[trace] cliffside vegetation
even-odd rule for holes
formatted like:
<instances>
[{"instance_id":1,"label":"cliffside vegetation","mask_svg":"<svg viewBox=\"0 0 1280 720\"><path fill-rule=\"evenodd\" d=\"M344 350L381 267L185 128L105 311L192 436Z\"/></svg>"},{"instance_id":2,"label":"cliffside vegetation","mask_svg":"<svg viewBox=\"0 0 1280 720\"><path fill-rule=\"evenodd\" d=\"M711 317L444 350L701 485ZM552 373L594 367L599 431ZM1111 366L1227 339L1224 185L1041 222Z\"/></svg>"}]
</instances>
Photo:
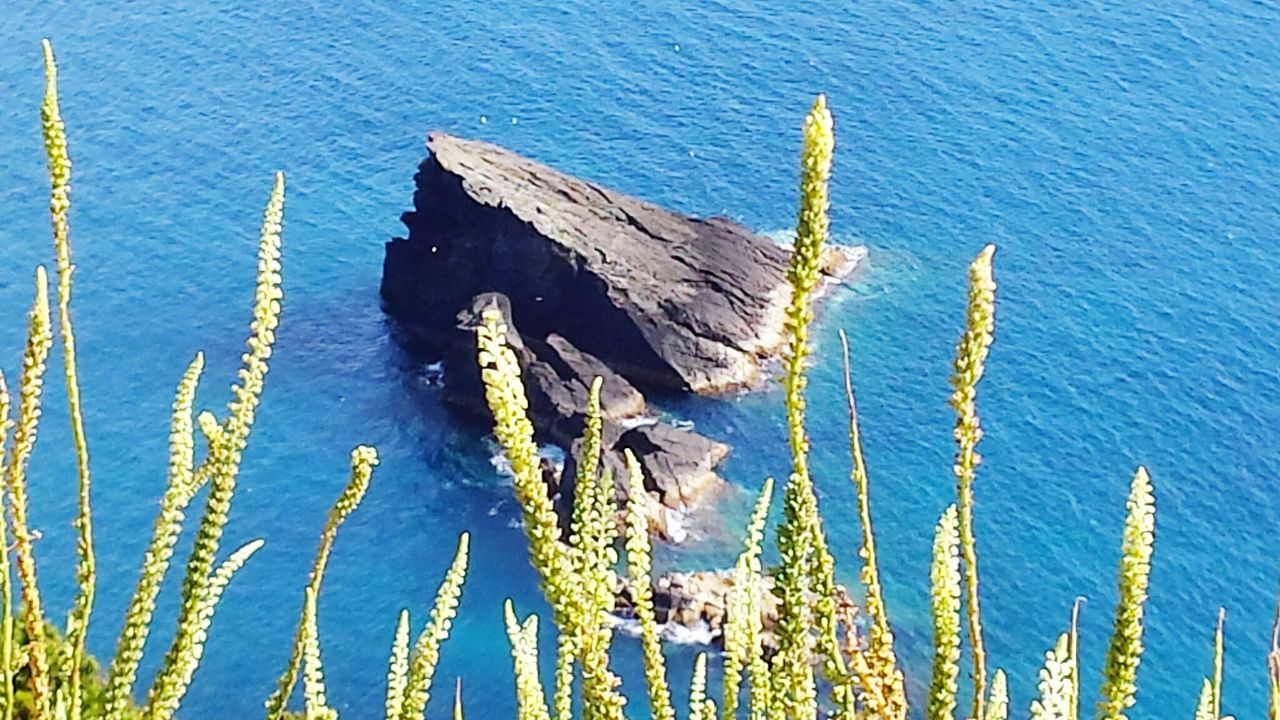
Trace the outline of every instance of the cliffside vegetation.
<instances>
[{"instance_id":1,"label":"cliffside vegetation","mask_svg":"<svg viewBox=\"0 0 1280 720\"><path fill-rule=\"evenodd\" d=\"M706 654L696 660L690 698L673 698L648 588L651 567L641 468L629 455L627 478L612 478L601 462L599 383L593 388L587 432L576 476L577 501L569 526L563 531L543 485L519 367L497 316L488 316L478 331L483 380L496 434L510 462L530 550L558 632L553 675L539 676L538 616L522 617L509 600L505 612L520 720L621 720L642 691L655 720L734 718L905 719L911 711L880 580L867 475L851 381L847 386L852 476L861 524L860 571L866 622L854 623L835 603L835 571L810 473L805 408L811 305L821 251L828 238L828 187L834 143L832 118L820 96L805 119L797 231L788 278L792 287L783 378L792 464L783 486L778 569L765 570L760 557L775 483L765 481L736 564L726 630L721 689L708 688ZM84 652L94 602L95 574L89 442L80 407L72 307L73 271L69 224L71 164L58 103L56 64L46 41L43 134L49 169L55 287L43 267L37 268L20 377L12 397L0 378L0 719L168 718L176 714L197 671L220 594L263 543L256 539L226 554L222 539L272 354L282 298L279 263L286 183L278 173L263 214L249 340L224 414L194 411L204 358L195 356L177 384L170 427L168 485L114 655L105 673ZM971 263L965 318L952 369L956 502L939 513L931 571L934 654L928 696L909 700L916 717L999 720L1028 714L1008 707L1008 677L986 657L980 608L979 557L972 522L982 432L976 401L995 327L994 249L988 246ZM1081 709L1075 609L1045 661L1029 716L1041 720L1074 720L1084 714L1118 720L1135 704L1143 646L1143 613L1155 534L1154 485L1140 467L1133 476L1120 548L1119 599L1096 709ZM61 346L77 469L78 594L65 623L48 617L41 602L27 497L28 464L39 430L42 394L55 335ZM310 576L300 592L301 616L277 690L264 704L267 717L337 718L327 703L316 604L336 532L365 496L378 460L372 447L352 450L349 482L327 516ZM388 720L421 719L432 696L435 668L456 611L467 571L468 536L462 535L426 623L415 635L409 612L400 615L389 660L385 713ZM156 604L192 503L203 493L193 544L185 556L177 628L146 693L135 687ZM625 690L610 666L615 578L623 573L630 579L645 663L646 688ZM1211 669L1204 681L1195 720L1223 718L1221 615ZM765 572L773 572L780 606L776 653L762 646L760 599ZM1270 718L1280 720L1280 646L1270 653ZM615 483L628 488L625 523L616 522ZM302 713L287 709L300 681ZM462 692L455 688L453 717L463 718ZM962 663L973 691L961 697Z\"/></svg>"}]
</instances>

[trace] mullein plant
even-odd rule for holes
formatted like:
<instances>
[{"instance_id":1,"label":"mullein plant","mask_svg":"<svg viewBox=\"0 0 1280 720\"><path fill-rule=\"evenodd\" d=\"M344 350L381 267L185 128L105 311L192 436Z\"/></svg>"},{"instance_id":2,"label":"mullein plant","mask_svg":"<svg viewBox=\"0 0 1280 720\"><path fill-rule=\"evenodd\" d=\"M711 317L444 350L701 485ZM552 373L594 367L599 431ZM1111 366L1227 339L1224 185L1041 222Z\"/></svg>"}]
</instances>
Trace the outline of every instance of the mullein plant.
<instances>
[{"instance_id":1,"label":"mullein plant","mask_svg":"<svg viewBox=\"0 0 1280 720\"><path fill-rule=\"evenodd\" d=\"M779 567L773 572L780 616L774 629L778 650L768 655L761 644L760 596L766 586L759 556L774 483L767 481L748 526L745 548L734 567L725 626L720 717L771 720L823 717L863 720L903 720L909 707L880 579L871 520L869 486L843 332L852 472L862 536L860 552L866 621L865 638L847 622L841 639L833 562L822 527L808 461L804 395L814 290L820 281L823 246L829 234L828 185L834 145L831 116L820 96L805 121L798 224L788 277L792 289L782 378L792 464L783 495L783 515L778 531ZM540 574L560 637L552 713L539 680L534 618L519 622L508 605L508 627L515 661L519 718L570 720L575 668L582 670L584 698L593 677L614 702L623 702L605 653L585 653L585 638L609 639L598 626L609 606L593 594L611 578L610 531L596 526L613 512L603 506L612 480L600 473L598 385L592 393L574 513L567 536L563 536L540 478L519 363L505 343L507 329L497 311L486 313L478 330L479 360L498 439L513 467L533 564ZM955 502L946 509L936 527L930 576L934 635L932 677L923 706L927 720L956 720L966 631L972 693L966 720L1007 720L1011 713L1007 676L998 668L988 679L974 523L977 447L982 435L976 394L995 335L994 245L985 247L969 266L965 323L953 362L951 404L955 411ZM1139 467L1130 486L1121 551L1119 595L1096 718L1122 720L1136 699L1145 605L1155 533L1155 492L1146 470ZM632 457L626 459L630 470L626 549L631 598L639 625L652 718L671 718L672 705L649 591L643 588L651 569L642 503L634 500L643 480ZM1077 599L1069 627L1046 654L1028 716L1036 720L1080 720L1080 679ZM717 715L715 700L706 693L706 655L698 656L692 678L689 717L699 720ZM1214 676L1207 681L1198 716L1223 720L1221 713L1221 623L1215 642ZM1280 608L1269 664L1271 720L1280 720ZM583 703L585 718L615 717L616 706ZM820 682L830 692L830 702L819 699Z\"/></svg>"},{"instance_id":2,"label":"mullein plant","mask_svg":"<svg viewBox=\"0 0 1280 720\"><path fill-rule=\"evenodd\" d=\"M46 86L40 115L50 180L50 210L56 265L56 333L60 340L77 472L77 592L64 627L56 626L47 619L39 590L28 501L28 464L37 439L46 369L56 334L47 271L37 267L20 380L14 398L0 373L0 615L0 719L75 720L86 718L168 720L177 712L200 663L216 606L233 577L264 544L261 540L249 541L218 562L223 534L272 355L282 302L280 250L285 196L284 175L276 174L259 235L257 274L250 335L225 418L194 410L204 359L198 352L177 385L169 429L168 478L156 524L106 677L99 677L84 648L96 583L90 492L90 471L71 314L72 274L69 214L72 166L57 92L57 67L50 42L43 43ZM269 720L281 718L299 676L302 680L305 718L336 720L337 712L327 705L318 631L317 605L324 573L339 525L357 508L369 486L377 456L372 447L360 446L351 453L351 480L330 511L304 597L298 630L277 692L267 702ZM402 616L388 682L387 720L423 719L441 646L449 634L466 574L468 538L464 533L426 625L410 653L407 611ZM208 488L182 582L179 615L173 638L143 703L135 703L135 686L158 597L183 529L188 508L203 489ZM197 429L203 438L204 452L197 462ZM13 569L17 575L19 603L15 613ZM461 717L461 696L455 698L455 717Z\"/></svg>"},{"instance_id":3,"label":"mullein plant","mask_svg":"<svg viewBox=\"0 0 1280 720\"><path fill-rule=\"evenodd\" d=\"M65 627L49 622L40 597L27 495L28 465L37 439L45 374L55 332L47 271L37 267L18 387L13 395L0 376L0 718L168 720L175 715L198 668L216 607L231 579L263 544L253 539L218 562L223 534L271 358L283 295L280 283L284 177L277 174L262 222L251 334L225 418L194 410L204 357L197 353L178 383L170 419L168 479L153 533L106 678L98 677L84 646L95 590L90 471L71 316L72 266L69 224L71 170L52 48L46 40L42 126L50 179L50 210L56 265L57 336L60 340L77 472L77 587ZM834 561L826 543L809 463L804 400L813 301L829 231L828 186L834 149L833 122L821 96L805 120L797 233L790 265L783 380L792 465L784 488L774 587L780 610L773 654L763 648L762 596L769 586L761 557L774 483L766 480L747 526L744 547L733 567L725 630L720 704L708 693L706 653L696 659L687 710L692 720L790 720L827 715L845 720L904 720L909 707L880 579L847 341L843 336L852 474L860 526L865 638L839 608ZM615 479L601 461L603 424L598 379L590 390L572 517L563 533L542 481L519 363L507 343L500 315L489 312L477 330L481 372L498 439L511 465L529 546L558 634L550 705L539 672L538 617L520 618L509 600L505 609L520 720L572 720L578 692L583 720L623 720L626 700L609 660L615 588L625 571L640 631L650 715L658 720L676 718L651 591L652 565L642 470L634 455L624 454L627 478ZM1010 708L1007 678L997 668L988 683L973 522L980 427L975 398L994 336L994 248L986 247L970 265L966 319L953 366L951 403L956 412L956 499L936 525L930 580L935 655L924 716L930 720L956 720L965 628L967 632L973 693L968 720L1008 720ZM1114 629L1107 651L1097 718L1123 720L1135 701L1156 522L1154 489L1145 468L1133 476L1126 508ZM364 445L352 452L350 480L330 511L303 595L299 622L277 690L266 702L266 719L336 720L338 713L327 701L317 612L325 570L339 529L369 489L377 454ZM387 676L386 720L424 719L441 651L457 611L468 564L469 538L463 534L425 625L412 644L409 612L402 610L394 635ZM177 628L143 703L135 703L135 685L158 598L192 502L208 488L182 582ZM1068 628L1046 654L1029 714L1034 720L1080 720L1079 600ZM1220 610L1214 639L1212 675L1204 680L1194 718L1222 720L1223 614ZM1280 720L1280 607L1268 659L1269 718ZM616 522L616 492L620 484L626 497L623 529ZM453 718L463 718L461 683L454 687ZM301 679L303 712L286 709ZM627 567L618 569L621 538Z\"/></svg>"}]
</instances>

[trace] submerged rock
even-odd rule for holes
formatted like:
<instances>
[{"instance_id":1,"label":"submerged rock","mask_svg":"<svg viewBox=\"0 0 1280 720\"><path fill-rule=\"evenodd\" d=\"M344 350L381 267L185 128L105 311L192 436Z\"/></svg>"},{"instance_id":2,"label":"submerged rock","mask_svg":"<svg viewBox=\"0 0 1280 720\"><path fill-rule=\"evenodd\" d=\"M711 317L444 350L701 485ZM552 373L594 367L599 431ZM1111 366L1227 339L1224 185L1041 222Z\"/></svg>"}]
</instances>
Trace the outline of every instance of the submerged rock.
<instances>
[{"instance_id":1,"label":"submerged rock","mask_svg":"<svg viewBox=\"0 0 1280 720\"><path fill-rule=\"evenodd\" d=\"M731 220L691 218L560 172L494 145L433 132L427 141L430 154L415 176L414 210L402 215L409 236L388 242L381 291L387 308L414 342L437 352L447 347L457 310L478 294L495 290L510 297L515 318L529 338L557 335L642 388L686 389L705 394L753 385L761 378L761 362L780 351L784 336L784 307L790 291L785 279L787 250ZM847 272L857 257L837 248L827 260L833 275Z\"/></svg>"},{"instance_id":2,"label":"submerged rock","mask_svg":"<svg viewBox=\"0 0 1280 720\"><path fill-rule=\"evenodd\" d=\"M670 572L655 577L652 582L653 601L656 621L663 626L664 634L673 639L682 639L721 646L731 593L735 586L734 573L727 570L716 571ZM762 645L769 654L776 650L774 631L779 619L779 601L774 591L774 578L770 575L764 575L757 600L762 622ZM845 634L845 642L858 642L858 634L854 623L858 610L844 585L836 585L837 612ZM634 607L627 579L621 577L615 595L615 615L625 620L634 617Z\"/></svg>"}]
</instances>

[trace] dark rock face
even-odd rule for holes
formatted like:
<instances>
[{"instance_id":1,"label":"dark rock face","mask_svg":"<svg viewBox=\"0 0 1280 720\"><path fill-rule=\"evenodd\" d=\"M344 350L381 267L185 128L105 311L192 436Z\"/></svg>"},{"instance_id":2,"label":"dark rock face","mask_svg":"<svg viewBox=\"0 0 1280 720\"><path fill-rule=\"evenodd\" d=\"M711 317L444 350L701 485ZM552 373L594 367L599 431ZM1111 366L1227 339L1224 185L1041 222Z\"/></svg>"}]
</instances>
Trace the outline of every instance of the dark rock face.
<instances>
[{"instance_id":1,"label":"dark rock face","mask_svg":"<svg viewBox=\"0 0 1280 720\"><path fill-rule=\"evenodd\" d=\"M634 452L644 469L650 521L655 533L673 539L680 534L671 512L696 505L724 482L715 470L730 448L705 436L656 420L641 390L678 389L709 393L750 386L761 380L761 362L780 351L784 336L787 250L729 220L690 218L560 172L493 145L433 132L428 141L429 155L415 176L414 210L402 215L409 235L387 243L381 292L387 312L395 318L412 350L445 362L444 401L481 421L491 421L476 360L476 329L486 308L498 309L508 326L507 341L519 359L537 440L567 449L566 465L560 478L546 472L550 494L561 501L562 514L571 498L590 385L595 377L602 378L603 465L613 471L619 503L626 501L625 449ZM836 248L825 259L832 277L848 273L862 255Z\"/></svg>"},{"instance_id":2,"label":"dark rock face","mask_svg":"<svg viewBox=\"0 0 1280 720\"><path fill-rule=\"evenodd\" d=\"M647 489L657 494L665 506L675 508L695 504L699 497L715 489L723 481L714 470L729 454L729 447L695 432L685 430L663 423L654 423L634 427L623 433L615 446L616 450L630 449L637 458L644 471Z\"/></svg>"},{"instance_id":3,"label":"dark rock face","mask_svg":"<svg viewBox=\"0 0 1280 720\"><path fill-rule=\"evenodd\" d=\"M416 342L441 355L454 326L454 314L477 294L492 291L508 295L521 328L530 339L558 335L638 385L713 392L751 385L759 380L761 359L776 354L783 340L783 312L789 290L785 282L786 250L729 220L690 218L570 176L491 144L432 133L427 144L431 154L417 172L413 211L403 214L409 237L388 242L381 289L387 309ZM849 265L847 256L836 252L830 265Z\"/></svg>"},{"instance_id":4,"label":"dark rock face","mask_svg":"<svg viewBox=\"0 0 1280 720\"><path fill-rule=\"evenodd\" d=\"M569 450L560 478L548 475L549 493L558 498L562 517L567 517L573 501L573 484L585 426L590 383L601 377L603 464L613 475L620 507L625 505L627 494L627 473L622 451L629 448L635 453L645 471L648 513L654 533L669 540L679 540L667 523L668 511L693 506L724 482L714 471L730 448L693 431L679 428L648 418L645 399L635 387L600 361L555 334L540 342L526 341L516 327L509 298L499 293L478 294L458 313L445 360L450 368L445 384L445 401L462 411L485 421L490 420L476 359L478 349L476 331L486 311L498 311L507 327L506 340L518 359L529 404L529 415L539 441L558 445Z\"/></svg>"}]
</instances>

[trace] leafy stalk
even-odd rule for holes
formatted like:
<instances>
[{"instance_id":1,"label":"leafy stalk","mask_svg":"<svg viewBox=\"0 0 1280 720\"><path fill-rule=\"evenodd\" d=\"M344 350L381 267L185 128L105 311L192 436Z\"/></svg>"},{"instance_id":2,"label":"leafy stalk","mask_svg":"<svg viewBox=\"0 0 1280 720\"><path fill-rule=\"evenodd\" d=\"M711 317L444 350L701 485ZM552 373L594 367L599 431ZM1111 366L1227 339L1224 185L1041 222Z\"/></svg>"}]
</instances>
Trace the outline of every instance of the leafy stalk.
<instances>
[{"instance_id":1,"label":"leafy stalk","mask_svg":"<svg viewBox=\"0 0 1280 720\"><path fill-rule=\"evenodd\" d=\"M494 431L512 469L516 496L522 507L526 535L529 539L531 563L538 572L557 627L563 633L568 633L576 658L582 664L584 707L588 719L621 720L625 698L616 690L621 681L608 669L608 648L612 633L606 616L613 603L613 573L610 569L617 559L612 544L617 528L613 519L612 480L606 472L602 478L587 474L577 491L577 502L587 506L575 512L574 531L568 547L562 542L559 524L541 475L532 425L527 416L528 404L518 362L505 340L507 330L500 313L492 309L485 311L477 331L478 356L487 402L494 419ZM557 687L557 713L561 705L564 687ZM563 661L557 677L565 678Z\"/></svg>"},{"instance_id":2,"label":"leafy stalk","mask_svg":"<svg viewBox=\"0 0 1280 720\"><path fill-rule=\"evenodd\" d=\"M626 530L627 567L630 591L636 617L639 622L651 716L655 720L676 720L666 676L666 668L653 603L651 580L651 551L643 472L633 453L629 449L624 451L629 476Z\"/></svg>"},{"instance_id":3,"label":"leafy stalk","mask_svg":"<svg viewBox=\"0 0 1280 720\"><path fill-rule=\"evenodd\" d=\"M304 625L307 603L314 603L319 594L330 555L340 526L358 507L367 492L374 468L378 463L378 457L375 449L368 446L359 446L351 452L350 463L351 469L350 480L330 510L310 573L304 601L303 613L296 631L291 656L280 679L276 690L266 703L268 720L278 720L284 716L285 706L294 689L304 657L305 646Z\"/></svg>"},{"instance_id":4,"label":"leafy stalk","mask_svg":"<svg viewBox=\"0 0 1280 720\"><path fill-rule=\"evenodd\" d=\"M1139 467L1134 476L1126 505L1127 513L1124 529L1119 577L1119 595L1113 632L1106 657L1098 717L1105 720L1125 720L1126 710L1135 704L1137 689L1137 671L1144 648L1142 643L1144 607L1147 596L1155 529L1155 502L1151 480L1145 468Z\"/></svg>"},{"instance_id":5,"label":"leafy stalk","mask_svg":"<svg viewBox=\"0 0 1280 720\"><path fill-rule=\"evenodd\" d=\"M863 562L860 578L865 590L865 608L869 623L867 650L862 655L864 668L860 668L861 700L864 711L869 715L887 720L905 720L907 705L904 676L898 665L891 628L881 586L875 540L870 510L869 479L862 449L855 393L853 387L849 347L846 334L840 330L847 407L849 416L849 444L853 462L852 477L856 493L862 539L860 552Z\"/></svg>"},{"instance_id":6,"label":"leafy stalk","mask_svg":"<svg viewBox=\"0 0 1280 720\"><path fill-rule=\"evenodd\" d=\"M400 717L403 708L405 688L407 687L409 663L409 628L410 618L408 610L402 610L400 614L390 656L387 678L387 689L385 705L385 720L395 720Z\"/></svg>"},{"instance_id":7,"label":"leafy stalk","mask_svg":"<svg viewBox=\"0 0 1280 720\"><path fill-rule=\"evenodd\" d=\"M44 615L38 587L28 509L26 470L37 438L46 361L52 342L48 300L48 281L44 267L38 267L36 273L35 296L28 322L28 334L23 360L16 429L6 471L6 484L10 500L17 570L21 586L22 610L29 643L27 649L29 678L34 720L50 717L52 702L50 672L45 644L38 640L43 637Z\"/></svg>"},{"instance_id":8,"label":"leafy stalk","mask_svg":"<svg viewBox=\"0 0 1280 720\"><path fill-rule=\"evenodd\" d=\"M729 720L736 717L743 672L760 652L760 631L759 590L761 566L760 560L765 526L774 488L773 478L767 478L759 495L746 530L744 548L735 564L732 587L726 609L727 617L723 630L724 644L722 709L722 719Z\"/></svg>"},{"instance_id":9,"label":"leafy stalk","mask_svg":"<svg viewBox=\"0 0 1280 720\"><path fill-rule=\"evenodd\" d=\"M284 175L277 173L261 226L253 319L238 383L232 389L233 398L228 407L228 416L206 460L211 472L210 489L183 580L177 630L148 698L148 712L158 720L168 720L187 691L178 668L198 659L200 615L208 594L212 568L229 515L242 457L257 411L279 320L282 292L280 286L280 245L284 206Z\"/></svg>"},{"instance_id":10,"label":"leafy stalk","mask_svg":"<svg viewBox=\"0 0 1280 720\"><path fill-rule=\"evenodd\" d=\"M1002 669L997 669L994 674L989 698L986 711L986 720L1008 720L1008 693L1006 675Z\"/></svg>"},{"instance_id":11,"label":"leafy stalk","mask_svg":"<svg viewBox=\"0 0 1280 720\"><path fill-rule=\"evenodd\" d=\"M960 633L961 581L957 511L955 505L950 505L940 519L936 528L931 571L932 599L931 605L934 631L934 655L926 718L930 720L953 720L957 700L961 638Z\"/></svg>"},{"instance_id":12,"label":"leafy stalk","mask_svg":"<svg viewBox=\"0 0 1280 720\"><path fill-rule=\"evenodd\" d=\"M545 695L538 672L537 629L538 623L536 615L530 615L522 624L517 618L512 601L508 599L504 605L506 629L512 650L517 699L517 720L551 720L547 708Z\"/></svg>"},{"instance_id":13,"label":"leafy stalk","mask_svg":"<svg viewBox=\"0 0 1280 720\"><path fill-rule=\"evenodd\" d=\"M809 329L814 315L810 300L821 276L821 253L829 232L829 182L834 145L833 124L823 96L818 97L806 118L801 163L800 200L796 235L787 277L792 295L785 314L788 341L784 355L785 404L792 468L784 493L784 519L779 529L778 544L782 565L777 576L780 599L780 616L777 631L779 651L774 663L774 712L789 717L811 716L816 710L816 689L811 660L814 653L812 633L815 625L833 676L843 677L844 669L837 641L832 562L823 537L808 462L809 441L805 427L805 367L809 352Z\"/></svg>"},{"instance_id":14,"label":"leafy stalk","mask_svg":"<svg viewBox=\"0 0 1280 720\"><path fill-rule=\"evenodd\" d=\"M456 554L438 590L428 623L415 642L405 690L405 697L400 716L401 720L422 720L430 697L430 692L440 654L440 646L448 638L460 599L467 571L469 556L469 534L463 533L459 539Z\"/></svg>"},{"instance_id":15,"label":"leafy stalk","mask_svg":"<svg viewBox=\"0 0 1280 720\"><path fill-rule=\"evenodd\" d=\"M337 714L327 704L318 628L317 597L315 590L309 586L305 590L306 597L300 625L302 629L304 702L306 720L336 720Z\"/></svg>"},{"instance_id":16,"label":"leafy stalk","mask_svg":"<svg viewBox=\"0 0 1280 720\"><path fill-rule=\"evenodd\" d=\"M1199 696L1195 713L1195 720L1219 720L1219 716L1214 713L1213 706L1213 700L1214 690L1211 679L1205 678L1203 682Z\"/></svg>"},{"instance_id":17,"label":"leafy stalk","mask_svg":"<svg viewBox=\"0 0 1280 720\"><path fill-rule=\"evenodd\" d=\"M1075 660L1070 653L1069 633L1060 635L1054 647L1045 654L1045 664L1039 672L1039 698L1032 703L1030 710L1031 720L1069 720L1072 716L1072 700L1077 673Z\"/></svg>"},{"instance_id":18,"label":"leafy stalk","mask_svg":"<svg viewBox=\"0 0 1280 720\"><path fill-rule=\"evenodd\" d=\"M985 369L985 362L993 339L994 319L995 284L992 274L993 245L987 245L970 265L966 326L957 347L951 381L953 392L950 401L957 415L954 435L958 448L953 470L957 479L958 525L964 572L966 609L973 665L973 718L985 720L986 656L980 617L978 562L973 530L973 484L980 457L975 451L982 434L976 407L976 391Z\"/></svg>"},{"instance_id":19,"label":"leafy stalk","mask_svg":"<svg viewBox=\"0 0 1280 720\"><path fill-rule=\"evenodd\" d=\"M80 720L82 703L80 666L82 662L87 628L94 600L96 576L91 512L89 456L84 426L77 366L76 347L70 311L73 270L69 237L70 180L72 164L68 153L64 122L60 114L57 87L57 68L50 41L42 42L46 81L44 99L41 110L43 134L50 180L50 210L57 267L59 332L62 344L66 388L77 467L78 509L75 525L78 531L77 596L67 623L66 634L71 650L63 672L68 679L69 719Z\"/></svg>"},{"instance_id":20,"label":"leafy stalk","mask_svg":"<svg viewBox=\"0 0 1280 720\"><path fill-rule=\"evenodd\" d=\"M4 689L4 705L1 716L3 720L12 720L15 698L13 677L14 657L12 578L9 550L9 530L7 493L0 487L0 606L0 668ZM0 372L0 482L4 478L6 463L6 453L12 421L10 417L11 400L3 372Z\"/></svg>"},{"instance_id":21,"label":"leafy stalk","mask_svg":"<svg viewBox=\"0 0 1280 720\"><path fill-rule=\"evenodd\" d=\"M706 693L707 685L706 681L707 665L706 653L699 653L695 661L691 683L690 696L690 720L716 720L716 710L714 701L708 698Z\"/></svg>"},{"instance_id":22,"label":"leafy stalk","mask_svg":"<svg viewBox=\"0 0 1280 720\"><path fill-rule=\"evenodd\" d=\"M570 627L571 581L571 568L567 551L560 539L561 534L555 511L541 476L533 427L527 416L528 406L518 361L505 341L507 330L498 311L483 313L482 323L477 329L478 357L487 403L494 419L494 432L512 469L514 489L523 511L524 526L530 545L530 560L540 576L542 587L554 614L557 627Z\"/></svg>"},{"instance_id":23,"label":"leafy stalk","mask_svg":"<svg viewBox=\"0 0 1280 720\"><path fill-rule=\"evenodd\" d=\"M128 708L138 666L141 660L152 620L157 598L182 529L184 512L198 489L193 479L194 445L192 411L199 378L204 362L203 355L198 352L177 386L170 425L168 484L162 500L152 539L145 554L139 580L125 615L125 622L119 638L116 654L111 664L106 691L106 717L115 719Z\"/></svg>"}]
</instances>

